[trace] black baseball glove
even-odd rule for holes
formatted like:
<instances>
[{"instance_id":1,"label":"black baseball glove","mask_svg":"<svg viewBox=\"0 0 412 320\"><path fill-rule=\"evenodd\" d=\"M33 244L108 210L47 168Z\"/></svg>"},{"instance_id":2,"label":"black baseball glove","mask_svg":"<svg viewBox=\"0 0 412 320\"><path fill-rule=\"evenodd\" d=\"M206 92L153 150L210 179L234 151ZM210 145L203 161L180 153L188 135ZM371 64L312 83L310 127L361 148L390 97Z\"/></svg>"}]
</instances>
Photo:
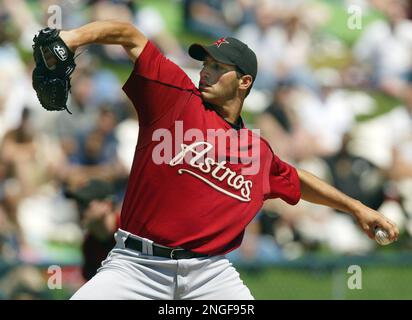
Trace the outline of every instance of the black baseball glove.
<instances>
[{"instance_id":1,"label":"black baseball glove","mask_svg":"<svg viewBox=\"0 0 412 320\"><path fill-rule=\"evenodd\" d=\"M66 110L71 113L67 108L66 104L71 85L70 84L70 77L76 66L74 59L74 55L64 42L59 35L61 30L46 28L39 31L39 33L34 37L33 54L36 65L32 75L32 85L42 106L49 111L57 111Z\"/></svg>"}]
</instances>

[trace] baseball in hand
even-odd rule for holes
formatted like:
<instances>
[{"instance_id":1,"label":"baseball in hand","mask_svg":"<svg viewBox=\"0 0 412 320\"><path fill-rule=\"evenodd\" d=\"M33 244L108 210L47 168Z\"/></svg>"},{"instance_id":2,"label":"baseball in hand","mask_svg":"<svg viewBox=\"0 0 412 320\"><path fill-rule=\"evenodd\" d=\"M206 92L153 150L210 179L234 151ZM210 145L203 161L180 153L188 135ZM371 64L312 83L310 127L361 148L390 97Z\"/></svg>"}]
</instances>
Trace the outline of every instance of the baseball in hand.
<instances>
[{"instance_id":1,"label":"baseball in hand","mask_svg":"<svg viewBox=\"0 0 412 320\"><path fill-rule=\"evenodd\" d=\"M376 228L375 231L375 239L378 244L383 245L387 245L391 243L392 242L389 238L389 236L386 231L385 231L380 228Z\"/></svg>"}]
</instances>

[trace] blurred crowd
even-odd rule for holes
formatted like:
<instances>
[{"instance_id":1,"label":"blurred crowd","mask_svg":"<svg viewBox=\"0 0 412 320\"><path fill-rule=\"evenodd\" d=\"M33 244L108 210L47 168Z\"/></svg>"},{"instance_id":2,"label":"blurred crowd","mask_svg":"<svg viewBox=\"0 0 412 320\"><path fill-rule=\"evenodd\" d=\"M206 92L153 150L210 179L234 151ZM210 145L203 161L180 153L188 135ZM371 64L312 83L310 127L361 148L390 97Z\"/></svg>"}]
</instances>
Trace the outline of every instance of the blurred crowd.
<instances>
[{"instance_id":1,"label":"blurred crowd","mask_svg":"<svg viewBox=\"0 0 412 320\"><path fill-rule=\"evenodd\" d=\"M361 7L363 16L374 16L371 22L363 24L354 42L350 43L327 31L325 26L333 24L334 14L329 1L271 0L170 0L181 12L180 35L168 30L164 12L147 5L148 1L117 0L60 0L48 1L0 0L0 297L14 298L39 297L46 274L31 266L56 264L65 265L79 264L95 252L92 248L110 246L110 233L114 230L131 165L139 129L136 113L121 88L132 66L123 50L117 46L91 46L82 50L77 59L68 106L73 115L63 112L47 112L41 108L31 84L33 65L31 46L34 33L48 24L62 22L62 29L70 29L94 20L115 19L130 21L146 34L167 56L183 68L196 84L200 65L187 57L185 38L211 41L226 36L234 36L248 44L257 54L259 69L253 90L244 105L248 127L259 128L277 155L286 161L310 171L331 183L344 192L386 215L397 223L401 232L399 247L408 246L412 228L412 34L412 0L332 0L345 16L350 5ZM228 256L235 261L257 261L269 263L297 258L309 251L325 250L340 254L366 254L376 250L376 244L363 235L350 216L304 202L292 207L271 199L248 227L242 247ZM90 187L90 181L103 181L113 187L109 205L93 202L93 196L85 203L68 194ZM63 12L62 19L51 19L57 7ZM95 238L86 244L85 237L94 233ZM385 101L396 101L394 107L387 108Z\"/></svg>"}]
</instances>

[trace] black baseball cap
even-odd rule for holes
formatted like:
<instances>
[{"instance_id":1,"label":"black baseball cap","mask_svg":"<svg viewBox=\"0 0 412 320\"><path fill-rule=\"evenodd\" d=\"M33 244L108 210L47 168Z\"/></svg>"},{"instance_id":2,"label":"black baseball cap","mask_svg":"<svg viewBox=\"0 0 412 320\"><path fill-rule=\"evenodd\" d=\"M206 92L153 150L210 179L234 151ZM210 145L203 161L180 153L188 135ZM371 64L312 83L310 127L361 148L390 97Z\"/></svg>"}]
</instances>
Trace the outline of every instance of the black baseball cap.
<instances>
[{"instance_id":1,"label":"black baseball cap","mask_svg":"<svg viewBox=\"0 0 412 320\"><path fill-rule=\"evenodd\" d=\"M92 179L85 185L75 190L65 190L64 193L67 198L76 200L79 204L87 206L91 202L94 200L114 200L115 192L114 188L111 183L101 180L96 179Z\"/></svg>"},{"instance_id":2,"label":"black baseball cap","mask_svg":"<svg viewBox=\"0 0 412 320\"><path fill-rule=\"evenodd\" d=\"M193 58L200 61L204 61L207 54L217 61L226 64L236 66L243 74L252 76L254 81L256 79L257 71L257 59L255 53L244 43L236 38L226 37L218 40L211 45L205 46L198 44L192 44L189 48L188 53Z\"/></svg>"}]
</instances>

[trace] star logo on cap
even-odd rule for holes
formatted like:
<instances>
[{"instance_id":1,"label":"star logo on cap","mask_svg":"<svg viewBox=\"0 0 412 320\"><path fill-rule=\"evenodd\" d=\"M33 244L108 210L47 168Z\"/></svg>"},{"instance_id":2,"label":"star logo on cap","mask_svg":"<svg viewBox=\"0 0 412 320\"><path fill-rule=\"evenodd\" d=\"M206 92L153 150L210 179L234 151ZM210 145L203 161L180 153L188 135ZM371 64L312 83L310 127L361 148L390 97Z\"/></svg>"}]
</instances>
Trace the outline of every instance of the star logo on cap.
<instances>
[{"instance_id":1,"label":"star logo on cap","mask_svg":"<svg viewBox=\"0 0 412 320\"><path fill-rule=\"evenodd\" d=\"M221 38L215 42L214 41L214 45L216 45L219 49L221 45L225 43L229 44L229 43L225 38Z\"/></svg>"}]
</instances>

